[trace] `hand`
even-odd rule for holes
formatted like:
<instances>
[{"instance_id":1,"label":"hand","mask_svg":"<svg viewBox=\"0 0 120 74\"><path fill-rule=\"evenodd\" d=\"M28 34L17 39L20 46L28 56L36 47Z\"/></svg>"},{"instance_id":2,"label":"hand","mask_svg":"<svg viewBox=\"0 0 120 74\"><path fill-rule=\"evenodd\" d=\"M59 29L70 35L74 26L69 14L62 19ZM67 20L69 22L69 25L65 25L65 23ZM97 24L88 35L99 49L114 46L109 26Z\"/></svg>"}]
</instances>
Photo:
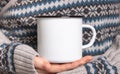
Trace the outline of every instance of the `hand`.
<instances>
[{"instance_id":1,"label":"hand","mask_svg":"<svg viewBox=\"0 0 120 74\"><path fill-rule=\"evenodd\" d=\"M47 73L51 74L49 73L55 73L64 71L68 70L73 69L88 62L92 59L92 56L86 56L82 58L81 59L71 63L61 64L53 64L49 62L45 59L41 57L37 56L34 58L34 63L35 67L39 74L49 74Z\"/></svg>"}]
</instances>

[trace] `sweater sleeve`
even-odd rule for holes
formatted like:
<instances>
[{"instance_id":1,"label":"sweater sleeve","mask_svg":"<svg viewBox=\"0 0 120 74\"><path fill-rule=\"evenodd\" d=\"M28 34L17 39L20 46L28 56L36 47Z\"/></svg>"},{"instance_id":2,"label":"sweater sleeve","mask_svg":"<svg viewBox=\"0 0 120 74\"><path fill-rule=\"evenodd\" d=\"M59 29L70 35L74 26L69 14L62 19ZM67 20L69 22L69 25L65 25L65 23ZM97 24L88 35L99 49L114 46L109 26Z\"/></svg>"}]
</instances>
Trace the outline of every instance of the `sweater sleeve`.
<instances>
[{"instance_id":1,"label":"sweater sleeve","mask_svg":"<svg viewBox=\"0 0 120 74\"><path fill-rule=\"evenodd\" d=\"M8 59L7 55L8 49L7 49L9 45L11 42L2 32L0 29L0 72L7 72L8 70L7 62L8 64L7 57Z\"/></svg>"},{"instance_id":2,"label":"sweater sleeve","mask_svg":"<svg viewBox=\"0 0 120 74\"><path fill-rule=\"evenodd\" d=\"M93 60L90 62L86 64L72 70L61 72L57 74L119 74L120 72L120 58L119 60L120 54L120 35L118 35L114 41L113 45L105 52L105 54L99 56L95 56Z\"/></svg>"},{"instance_id":3,"label":"sweater sleeve","mask_svg":"<svg viewBox=\"0 0 120 74\"><path fill-rule=\"evenodd\" d=\"M20 44L22 45L18 45L15 49L14 54L14 60L15 70L17 74L37 74L37 73L34 66L34 60L33 60L36 55L40 55L38 53L33 50L34 49L29 46L24 44Z\"/></svg>"},{"instance_id":4,"label":"sweater sleeve","mask_svg":"<svg viewBox=\"0 0 120 74\"><path fill-rule=\"evenodd\" d=\"M9 73L8 74L11 72L17 74L15 73L20 74L37 74L37 73L34 67L34 61L33 61L35 56L38 55L39 55L33 48L27 45L17 42L11 42L2 32L1 30L0 32L0 72L4 72L5 74Z\"/></svg>"}]
</instances>

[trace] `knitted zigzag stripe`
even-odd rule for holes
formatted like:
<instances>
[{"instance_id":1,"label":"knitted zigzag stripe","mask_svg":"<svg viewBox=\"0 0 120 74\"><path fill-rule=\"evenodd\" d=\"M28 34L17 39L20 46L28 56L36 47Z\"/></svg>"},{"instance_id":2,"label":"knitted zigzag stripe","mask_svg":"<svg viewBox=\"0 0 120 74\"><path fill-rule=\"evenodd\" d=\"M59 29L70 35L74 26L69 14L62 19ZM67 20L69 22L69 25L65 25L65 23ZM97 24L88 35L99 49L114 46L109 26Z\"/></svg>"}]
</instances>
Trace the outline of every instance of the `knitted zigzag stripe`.
<instances>
[{"instance_id":1,"label":"knitted zigzag stripe","mask_svg":"<svg viewBox=\"0 0 120 74\"><path fill-rule=\"evenodd\" d=\"M100 1L96 0L69 0L71 1L63 0L49 0L49 1L47 0L45 1L40 1L34 2L33 0L33 3L30 3L26 5L27 4L20 5L22 6L18 6L14 5L17 7L14 7L10 9L9 9L8 13L6 13L5 17L8 18L18 18L23 17L36 15L41 14L48 12L57 11L63 9L74 7L82 5L83 6L90 5L97 5L107 3L116 3L120 2L119 0L98 0ZM92 6L92 8L94 12L94 8ZM97 6L100 7L101 9L101 6ZM86 6L84 9L87 8ZM109 5L107 6L109 7ZM91 6L87 6L89 7ZM109 10L109 8L107 9Z\"/></svg>"}]
</instances>

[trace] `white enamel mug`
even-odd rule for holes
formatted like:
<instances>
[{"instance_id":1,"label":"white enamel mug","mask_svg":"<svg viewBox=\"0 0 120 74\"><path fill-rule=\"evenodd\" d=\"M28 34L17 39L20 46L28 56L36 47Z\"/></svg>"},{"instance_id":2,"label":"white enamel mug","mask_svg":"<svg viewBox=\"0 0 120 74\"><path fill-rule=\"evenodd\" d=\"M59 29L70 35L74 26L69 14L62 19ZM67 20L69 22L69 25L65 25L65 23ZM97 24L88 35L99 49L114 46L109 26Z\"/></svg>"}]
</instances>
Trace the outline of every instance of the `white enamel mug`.
<instances>
[{"instance_id":1,"label":"white enamel mug","mask_svg":"<svg viewBox=\"0 0 120 74\"><path fill-rule=\"evenodd\" d=\"M41 56L45 58L49 61L53 63L66 63L75 61L81 58L82 56L82 50L83 48L87 48L91 46L94 42L96 37L96 32L94 28L95 27L93 27L89 25L82 24L82 17L38 17L37 20L38 28L37 32L38 36L38 51L40 55ZM90 42L86 45L82 45L82 30L83 26L85 28L90 28L92 30L93 34L93 36Z\"/></svg>"}]
</instances>

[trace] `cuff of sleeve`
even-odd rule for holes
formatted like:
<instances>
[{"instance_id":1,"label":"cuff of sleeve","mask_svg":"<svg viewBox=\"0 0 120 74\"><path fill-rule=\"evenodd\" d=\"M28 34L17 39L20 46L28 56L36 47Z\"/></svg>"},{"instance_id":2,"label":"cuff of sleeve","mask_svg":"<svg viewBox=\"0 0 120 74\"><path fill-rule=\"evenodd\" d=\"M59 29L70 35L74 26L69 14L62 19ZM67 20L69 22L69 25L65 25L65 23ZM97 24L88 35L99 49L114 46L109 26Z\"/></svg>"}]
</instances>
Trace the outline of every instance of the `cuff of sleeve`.
<instances>
[{"instance_id":1,"label":"cuff of sleeve","mask_svg":"<svg viewBox=\"0 0 120 74\"><path fill-rule=\"evenodd\" d=\"M38 53L33 50L34 49L27 45L25 45L21 44L23 45L19 45L15 48L14 55L14 62L15 70L17 74L38 74L36 70L35 71L34 62L34 58L36 55L40 55Z\"/></svg>"}]
</instances>

